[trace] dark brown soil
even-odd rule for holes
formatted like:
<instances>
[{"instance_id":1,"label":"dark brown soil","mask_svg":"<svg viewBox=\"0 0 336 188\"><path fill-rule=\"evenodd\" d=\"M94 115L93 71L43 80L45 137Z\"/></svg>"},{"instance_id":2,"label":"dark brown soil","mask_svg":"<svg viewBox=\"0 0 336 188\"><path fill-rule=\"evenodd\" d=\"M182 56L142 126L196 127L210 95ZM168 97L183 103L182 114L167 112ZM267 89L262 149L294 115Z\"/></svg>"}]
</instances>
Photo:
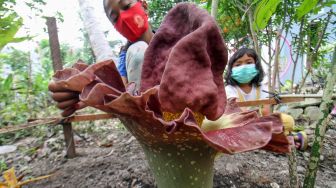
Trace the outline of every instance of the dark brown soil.
<instances>
[{"instance_id":1,"label":"dark brown soil","mask_svg":"<svg viewBox=\"0 0 336 188\"><path fill-rule=\"evenodd\" d=\"M77 157L73 159L68 159L64 158L63 145L57 149L53 149L51 153L41 158L40 150L29 162L25 163L28 177L35 177L52 173L56 173L52 177L46 180L42 180L37 183L26 186L32 188L54 188L58 187L73 188L125 188L148 188L155 187L155 182L147 164L141 148L137 142L124 128L117 127L113 124L106 129L97 133L85 134L86 140L77 138L76 143ZM282 187L289 187L288 162L286 155L282 155L261 151L255 151L233 155L223 155L216 159L215 166L214 187L222 188L231 187L229 188ZM336 188L336 129L330 129L326 138L325 147L317 178L316 187L327 188ZM298 171L301 183L304 175L307 160L307 156L308 152L304 153L300 152L298 155ZM20 172L23 163L12 156L7 156L7 160L15 160L10 164L17 167ZM98 146L104 140L113 145L109 147ZM58 133L52 137L60 138L58 142L63 143L62 134Z\"/></svg>"}]
</instances>

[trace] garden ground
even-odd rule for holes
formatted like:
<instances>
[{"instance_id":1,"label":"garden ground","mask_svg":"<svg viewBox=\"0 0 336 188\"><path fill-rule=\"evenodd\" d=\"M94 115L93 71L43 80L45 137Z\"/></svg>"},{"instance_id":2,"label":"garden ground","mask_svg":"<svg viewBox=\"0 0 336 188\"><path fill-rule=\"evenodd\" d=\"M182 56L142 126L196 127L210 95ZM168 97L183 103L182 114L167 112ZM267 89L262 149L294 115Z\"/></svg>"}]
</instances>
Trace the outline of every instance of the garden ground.
<instances>
[{"instance_id":1,"label":"garden ground","mask_svg":"<svg viewBox=\"0 0 336 188\"><path fill-rule=\"evenodd\" d=\"M71 159L64 158L64 147L62 131L53 128L50 132L54 132L41 141L37 138L30 137L20 140L13 144L18 146L18 151L1 156L6 162L9 167L14 166L18 172L26 174L26 178L40 176L55 173L52 177L27 186L33 188L54 188L58 187L73 188L83 188L87 187L104 188L148 188L155 187L155 183L140 146L133 136L128 133L118 121L114 120L101 123L93 129L87 130L75 125L74 128L76 133L75 140L78 157ZM289 187L288 164L287 156L263 151L254 151L245 153L233 155L222 155L217 158L215 164L214 187L221 188L273 187ZM322 161L320 165L317 178L316 187L327 188L336 188L336 131L335 127L328 131L325 142L323 152ZM308 161L309 152L298 152L298 172L301 183L303 179L306 165ZM50 131L50 127L45 129Z\"/></svg>"}]
</instances>

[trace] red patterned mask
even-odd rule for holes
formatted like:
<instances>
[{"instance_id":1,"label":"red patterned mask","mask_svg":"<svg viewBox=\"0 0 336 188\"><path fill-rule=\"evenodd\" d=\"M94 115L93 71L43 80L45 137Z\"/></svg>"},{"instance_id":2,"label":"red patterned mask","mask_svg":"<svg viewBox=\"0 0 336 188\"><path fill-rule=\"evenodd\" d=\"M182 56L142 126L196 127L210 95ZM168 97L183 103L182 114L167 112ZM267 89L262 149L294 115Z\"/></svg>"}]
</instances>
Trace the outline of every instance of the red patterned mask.
<instances>
[{"instance_id":1,"label":"red patterned mask","mask_svg":"<svg viewBox=\"0 0 336 188\"><path fill-rule=\"evenodd\" d=\"M149 24L148 23L148 17L145 11L143 10L142 5L139 1L135 5L124 11L120 13L118 18L117 21L114 26L119 33L120 33L126 38L130 41L133 42L137 41L148 28Z\"/></svg>"}]
</instances>

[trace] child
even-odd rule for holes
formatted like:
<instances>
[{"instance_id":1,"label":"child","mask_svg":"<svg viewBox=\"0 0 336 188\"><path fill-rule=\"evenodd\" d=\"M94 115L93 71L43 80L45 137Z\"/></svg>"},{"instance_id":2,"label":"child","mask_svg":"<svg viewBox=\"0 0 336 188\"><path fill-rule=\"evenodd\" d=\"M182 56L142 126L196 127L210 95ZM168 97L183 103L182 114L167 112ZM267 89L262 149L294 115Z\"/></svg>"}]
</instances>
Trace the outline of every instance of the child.
<instances>
[{"instance_id":1,"label":"child","mask_svg":"<svg viewBox=\"0 0 336 188\"><path fill-rule=\"evenodd\" d=\"M228 69L225 76L226 85L225 90L226 90L227 98L237 98L237 101L241 102L251 100L267 99L268 95L267 93L262 91L268 91L268 88L264 85L261 84L264 77L264 72L261 65L259 58L256 52L252 49L242 48L235 52L230 59L228 65ZM270 105L265 105L260 109L261 115L270 115ZM246 108L243 109L246 110Z\"/></svg>"},{"instance_id":2,"label":"child","mask_svg":"<svg viewBox=\"0 0 336 188\"><path fill-rule=\"evenodd\" d=\"M226 86L225 88L226 92L227 98L236 98L240 102L252 100L257 100L264 99L268 98L268 94L262 91L268 91L267 87L261 83L264 77L264 74L261 63L257 54L253 49L242 48L235 52L230 59L228 65L228 69L225 76ZM303 131L296 133L292 132L294 127L294 119L290 116L286 114L281 114L281 118L285 128L285 133L294 135L295 144L298 149L302 150L306 149L307 145L307 140L306 135ZM270 115L270 105L264 105L259 108L260 115ZM243 108L244 111L249 109Z\"/></svg>"}]
</instances>

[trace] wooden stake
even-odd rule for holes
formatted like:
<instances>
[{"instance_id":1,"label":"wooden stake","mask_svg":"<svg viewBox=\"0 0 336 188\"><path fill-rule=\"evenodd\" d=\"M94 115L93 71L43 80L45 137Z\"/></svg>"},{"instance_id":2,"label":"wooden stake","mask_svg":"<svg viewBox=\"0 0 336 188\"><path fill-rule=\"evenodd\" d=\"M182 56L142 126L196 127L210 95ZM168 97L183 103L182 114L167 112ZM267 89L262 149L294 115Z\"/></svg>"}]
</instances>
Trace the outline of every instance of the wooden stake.
<instances>
[{"instance_id":1,"label":"wooden stake","mask_svg":"<svg viewBox=\"0 0 336 188\"><path fill-rule=\"evenodd\" d=\"M63 68L61 57L60 48L58 37L56 19L53 17L47 17L47 22L46 22L48 29L50 48L53 65L54 71L55 72L58 70L62 70ZM63 129L64 135L67 151L67 155L70 159L75 157L75 152L74 139L72 131L71 123L66 123L68 124L63 124Z\"/></svg>"}]
</instances>

